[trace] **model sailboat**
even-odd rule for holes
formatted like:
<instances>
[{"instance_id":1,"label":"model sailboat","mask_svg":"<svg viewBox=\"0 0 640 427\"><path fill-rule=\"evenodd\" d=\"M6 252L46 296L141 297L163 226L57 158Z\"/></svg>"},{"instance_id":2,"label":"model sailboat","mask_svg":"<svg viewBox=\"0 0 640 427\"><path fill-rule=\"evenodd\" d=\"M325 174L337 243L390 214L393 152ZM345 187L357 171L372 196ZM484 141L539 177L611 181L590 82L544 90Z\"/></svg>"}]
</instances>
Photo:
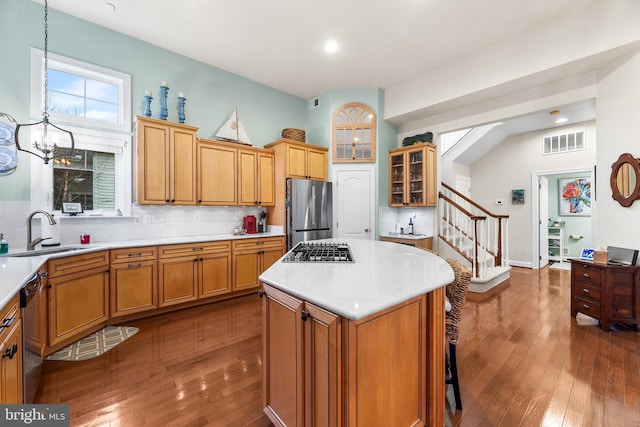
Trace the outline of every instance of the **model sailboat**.
<instances>
[{"instance_id":1,"label":"model sailboat","mask_svg":"<svg viewBox=\"0 0 640 427\"><path fill-rule=\"evenodd\" d=\"M216 134L216 137L224 140L236 142L251 145L249 138L244 129L241 123L238 118L237 107L231 115L231 116L220 129Z\"/></svg>"}]
</instances>

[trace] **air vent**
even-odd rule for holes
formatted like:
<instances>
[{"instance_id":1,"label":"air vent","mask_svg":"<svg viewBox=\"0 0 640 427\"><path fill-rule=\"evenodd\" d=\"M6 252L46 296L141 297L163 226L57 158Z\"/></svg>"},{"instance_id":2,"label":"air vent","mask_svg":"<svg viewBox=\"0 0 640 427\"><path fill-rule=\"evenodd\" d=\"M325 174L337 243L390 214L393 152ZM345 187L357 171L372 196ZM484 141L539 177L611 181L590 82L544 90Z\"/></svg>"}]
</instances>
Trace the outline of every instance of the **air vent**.
<instances>
[{"instance_id":1,"label":"air vent","mask_svg":"<svg viewBox=\"0 0 640 427\"><path fill-rule=\"evenodd\" d=\"M582 150L586 149L584 131L579 131L577 132L569 133L545 137L543 139L543 155L556 154Z\"/></svg>"},{"instance_id":2,"label":"air vent","mask_svg":"<svg viewBox=\"0 0 640 427\"><path fill-rule=\"evenodd\" d=\"M309 109L311 110L317 108L319 105L319 98L314 98L310 100L309 101Z\"/></svg>"}]
</instances>

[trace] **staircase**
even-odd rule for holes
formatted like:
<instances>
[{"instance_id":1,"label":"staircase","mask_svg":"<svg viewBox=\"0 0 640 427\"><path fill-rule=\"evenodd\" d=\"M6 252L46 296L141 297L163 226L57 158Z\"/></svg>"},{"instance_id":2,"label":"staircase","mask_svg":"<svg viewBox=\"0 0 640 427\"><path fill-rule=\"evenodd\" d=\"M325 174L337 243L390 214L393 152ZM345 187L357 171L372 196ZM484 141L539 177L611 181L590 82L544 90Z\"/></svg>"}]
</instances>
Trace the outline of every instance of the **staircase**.
<instances>
[{"instance_id":1,"label":"staircase","mask_svg":"<svg viewBox=\"0 0 640 427\"><path fill-rule=\"evenodd\" d=\"M438 236L441 243L437 246L441 256L455 258L472 269L472 277L469 290L475 292L485 292L510 278L510 268L508 264L508 215L495 215L446 184L442 182L442 190L439 194L439 225Z\"/></svg>"}]
</instances>

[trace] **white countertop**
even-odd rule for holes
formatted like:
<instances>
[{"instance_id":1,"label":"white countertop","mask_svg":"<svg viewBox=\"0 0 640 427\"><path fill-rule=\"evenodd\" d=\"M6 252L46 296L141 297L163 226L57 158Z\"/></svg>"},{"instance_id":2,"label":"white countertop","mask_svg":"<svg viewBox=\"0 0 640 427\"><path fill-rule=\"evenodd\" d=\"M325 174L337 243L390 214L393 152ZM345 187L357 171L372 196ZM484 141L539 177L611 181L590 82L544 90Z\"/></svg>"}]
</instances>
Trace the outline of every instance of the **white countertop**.
<instances>
[{"instance_id":1,"label":"white countertop","mask_svg":"<svg viewBox=\"0 0 640 427\"><path fill-rule=\"evenodd\" d=\"M51 258L71 256L102 250L141 246L148 246L228 240L259 238L285 236L280 232L268 232L264 233L239 235L228 234L216 235L204 235L180 237L156 238L96 243L85 245L65 245L57 247L50 247L42 249L53 249L71 247L81 249L47 255L27 257L11 257L14 255L26 252L26 248L11 248L8 256L0 256L0 308L6 305L34 273Z\"/></svg>"},{"instance_id":2,"label":"white countertop","mask_svg":"<svg viewBox=\"0 0 640 427\"><path fill-rule=\"evenodd\" d=\"M391 233L387 235L380 235L381 238L384 237L400 239L414 240L418 240L430 238L434 237L432 235L420 234L405 234L395 233Z\"/></svg>"},{"instance_id":3,"label":"white countertop","mask_svg":"<svg viewBox=\"0 0 640 427\"><path fill-rule=\"evenodd\" d=\"M391 242L342 239L338 241L349 243L355 263L295 263L278 261L260 276L260 280L289 294L319 306L337 314L353 320L360 319L451 283L454 279L454 272L445 260L425 250Z\"/></svg>"}]
</instances>

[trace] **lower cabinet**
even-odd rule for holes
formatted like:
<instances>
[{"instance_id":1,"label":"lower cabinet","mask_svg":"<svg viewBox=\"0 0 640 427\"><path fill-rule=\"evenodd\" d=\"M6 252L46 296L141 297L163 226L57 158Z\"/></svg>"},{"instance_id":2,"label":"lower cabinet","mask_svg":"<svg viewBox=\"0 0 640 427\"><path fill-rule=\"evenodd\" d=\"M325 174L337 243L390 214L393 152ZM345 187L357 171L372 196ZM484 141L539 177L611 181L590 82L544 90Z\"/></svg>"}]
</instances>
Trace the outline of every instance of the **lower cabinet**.
<instances>
[{"instance_id":1,"label":"lower cabinet","mask_svg":"<svg viewBox=\"0 0 640 427\"><path fill-rule=\"evenodd\" d=\"M110 270L110 316L115 317L152 310L158 308L157 275L157 247L149 246L112 250L110 254L111 265Z\"/></svg>"},{"instance_id":2,"label":"lower cabinet","mask_svg":"<svg viewBox=\"0 0 640 427\"><path fill-rule=\"evenodd\" d=\"M259 275L277 261L285 252L285 244L284 237L274 237L270 238L262 238L233 240L233 246L234 283L233 290L236 291L250 289L257 289L260 284L258 279Z\"/></svg>"},{"instance_id":3,"label":"lower cabinet","mask_svg":"<svg viewBox=\"0 0 640 427\"><path fill-rule=\"evenodd\" d=\"M398 426L432 425L428 414L427 366L429 362L427 339L427 296L421 296L357 321L349 320L263 284L263 405L265 413L276 426L367 426L371 425Z\"/></svg>"},{"instance_id":4,"label":"lower cabinet","mask_svg":"<svg viewBox=\"0 0 640 427\"><path fill-rule=\"evenodd\" d=\"M24 353L22 335L22 326L20 316L19 295L16 295L0 312L0 404L19 404L23 403L23 386L22 373Z\"/></svg>"},{"instance_id":5,"label":"lower cabinet","mask_svg":"<svg viewBox=\"0 0 640 427\"><path fill-rule=\"evenodd\" d=\"M47 287L48 320L48 346L54 351L74 341L80 336L93 332L106 323L109 318L109 271L108 267L109 251L101 251L80 255L53 259L49 261L49 283Z\"/></svg>"},{"instance_id":6,"label":"lower cabinet","mask_svg":"<svg viewBox=\"0 0 640 427\"><path fill-rule=\"evenodd\" d=\"M164 307L231 292L231 241L217 241L197 244L187 244L160 246L158 266L159 272L159 306Z\"/></svg>"}]
</instances>

